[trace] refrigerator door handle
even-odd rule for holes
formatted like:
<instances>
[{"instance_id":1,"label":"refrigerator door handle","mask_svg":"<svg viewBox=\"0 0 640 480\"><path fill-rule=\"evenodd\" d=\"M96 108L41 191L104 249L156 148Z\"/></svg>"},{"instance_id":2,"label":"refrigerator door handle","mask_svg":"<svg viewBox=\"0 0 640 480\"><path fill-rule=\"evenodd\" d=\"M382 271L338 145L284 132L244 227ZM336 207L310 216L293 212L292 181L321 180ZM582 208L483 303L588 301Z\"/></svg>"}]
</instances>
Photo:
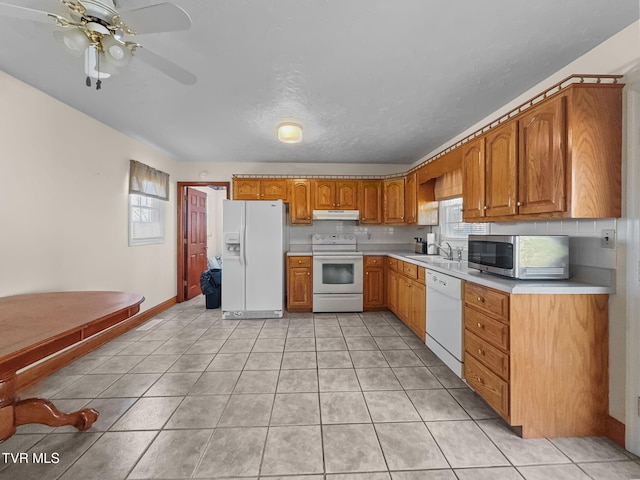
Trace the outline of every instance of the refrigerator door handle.
<instances>
[{"instance_id":1,"label":"refrigerator door handle","mask_svg":"<svg viewBox=\"0 0 640 480\"><path fill-rule=\"evenodd\" d=\"M240 250L239 255L239 262L241 266L245 266L245 226L243 223L240 228L239 235Z\"/></svg>"},{"instance_id":2,"label":"refrigerator door handle","mask_svg":"<svg viewBox=\"0 0 640 480\"><path fill-rule=\"evenodd\" d=\"M248 237L248 224L245 222L242 227L243 227L242 248L242 256L244 264L245 266L247 263L246 251L245 244L246 240Z\"/></svg>"}]
</instances>

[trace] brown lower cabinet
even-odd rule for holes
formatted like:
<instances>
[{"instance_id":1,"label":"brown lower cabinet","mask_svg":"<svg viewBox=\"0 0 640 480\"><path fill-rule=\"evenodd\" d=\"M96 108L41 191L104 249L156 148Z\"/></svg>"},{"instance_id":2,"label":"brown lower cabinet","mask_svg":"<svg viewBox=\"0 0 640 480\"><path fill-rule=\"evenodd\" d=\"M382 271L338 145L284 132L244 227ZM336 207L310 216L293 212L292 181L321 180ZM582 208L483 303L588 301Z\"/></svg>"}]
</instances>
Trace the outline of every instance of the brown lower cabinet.
<instances>
[{"instance_id":1,"label":"brown lower cabinet","mask_svg":"<svg viewBox=\"0 0 640 480\"><path fill-rule=\"evenodd\" d=\"M287 259L287 310L294 312L311 312L313 307L313 287L312 260L312 256L289 256Z\"/></svg>"},{"instance_id":2,"label":"brown lower cabinet","mask_svg":"<svg viewBox=\"0 0 640 480\"><path fill-rule=\"evenodd\" d=\"M387 308L393 312L409 328L422 340L425 341L426 313L426 300L425 271L422 267L390 257L386 257L385 262L387 283L386 288L387 297L386 302Z\"/></svg>"},{"instance_id":3,"label":"brown lower cabinet","mask_svg":"<svg viewBox=\"0 0 640 480\"><path fill-rule=\"evenodd\" d=\"M509 294L465 281L464 303L464 375L467 382L494 410L512 426L521 428L522 438L574 436L597 436L605 434L608 409L608 295L530 294Z\"/></svg>"}]
</instances>

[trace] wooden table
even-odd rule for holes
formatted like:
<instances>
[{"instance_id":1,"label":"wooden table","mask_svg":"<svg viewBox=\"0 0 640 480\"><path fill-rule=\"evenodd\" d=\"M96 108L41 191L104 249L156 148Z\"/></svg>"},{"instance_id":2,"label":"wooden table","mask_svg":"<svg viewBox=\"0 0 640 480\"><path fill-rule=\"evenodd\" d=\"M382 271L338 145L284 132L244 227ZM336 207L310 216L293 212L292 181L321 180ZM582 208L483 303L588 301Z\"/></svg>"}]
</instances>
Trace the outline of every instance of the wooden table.
<instances>
[{"instance_id":1,"label":"wooden table","mask_svg":"<svg viewBox=\"0 0 640 480\"><path fill-rule=\"evenodd\" d=\"M131 317L137 313L145 297L136 294L116 292L88 291L84 292L57 292L22 295L0 298L0 442L14 435L17 426L30 423L40 423L51 426L73 425L80 430L87 430L97 419L99 413L92 409L84 409L68 414L61 413L51 402L43 399L30 399L18 401L16 397L16 371L85 339Z\"/></svg>"}]
</instances>

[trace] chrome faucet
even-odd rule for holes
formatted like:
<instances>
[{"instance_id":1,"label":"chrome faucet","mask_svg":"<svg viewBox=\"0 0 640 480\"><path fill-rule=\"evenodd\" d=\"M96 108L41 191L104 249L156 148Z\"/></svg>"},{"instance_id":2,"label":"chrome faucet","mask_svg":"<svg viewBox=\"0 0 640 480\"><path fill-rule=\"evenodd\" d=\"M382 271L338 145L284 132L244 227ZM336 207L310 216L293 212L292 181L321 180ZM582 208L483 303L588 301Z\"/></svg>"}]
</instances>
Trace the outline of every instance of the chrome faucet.
<instances>
[{"instance_id":1,"label":"chrome faucet","mask_svg":"<svg viewBox=\"0 0 640 480\"><path fill-rule=\"evenodd\" d=\"M453 260L453 249L449 243L449 242L444 241L446 242L441 242L447 245L448 249L448 250L443 247L442 244L440 244L434 243L428 245L430 246L435 246L438 250L442 251L446 254L446 258L449 260Z\"/></svg>"}]
</instances>

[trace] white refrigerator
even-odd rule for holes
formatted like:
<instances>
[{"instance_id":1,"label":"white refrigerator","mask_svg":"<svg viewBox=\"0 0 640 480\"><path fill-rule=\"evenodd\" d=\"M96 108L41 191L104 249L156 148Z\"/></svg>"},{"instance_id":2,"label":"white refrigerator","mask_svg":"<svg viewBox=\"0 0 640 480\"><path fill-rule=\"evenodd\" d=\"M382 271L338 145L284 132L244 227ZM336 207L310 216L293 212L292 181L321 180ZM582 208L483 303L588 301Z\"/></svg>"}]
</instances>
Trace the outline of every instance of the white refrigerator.
<instances>
[{"instance_id":1,"label":"white refrigerator","mask_svg":"<svg viewBox=\"0 0 640 480\"><path fill-rule=\"evenodd\" d=\"M287 239L285 235L286 220L285 207L282 201L240 201L224 200L223 205L223 239L222 294L221 305L223 318L282 318L284 309L284 259Z\"/></svg>"}]
</instances>

